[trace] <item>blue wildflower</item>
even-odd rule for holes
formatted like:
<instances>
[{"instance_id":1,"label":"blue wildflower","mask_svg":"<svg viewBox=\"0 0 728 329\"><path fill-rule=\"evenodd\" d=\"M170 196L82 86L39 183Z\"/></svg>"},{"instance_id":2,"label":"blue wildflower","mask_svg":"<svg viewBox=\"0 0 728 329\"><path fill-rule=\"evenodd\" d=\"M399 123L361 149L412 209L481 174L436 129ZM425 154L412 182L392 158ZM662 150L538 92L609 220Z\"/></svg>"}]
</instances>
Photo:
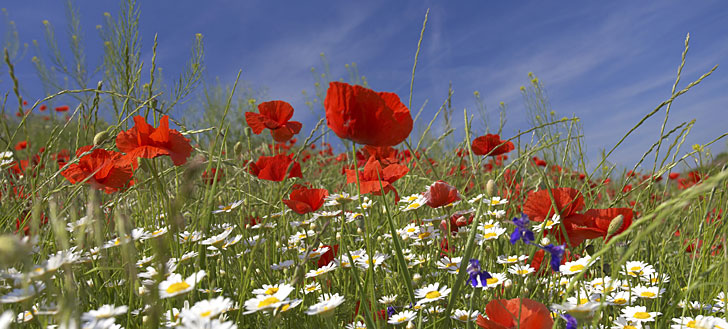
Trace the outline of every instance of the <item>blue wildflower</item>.
<instances>
[{"instance_id":1,"label":"blue wildflower","mask_svg":"<svg viewBox=\"0 0 728 329\"><path fill-rule=\"evenodd\" d=\"M576 319L572 316L568 314L562 314L561 317L567 322L566 325L566 329L575 329L579 328L577 326L578 324Z\"/></svg>"},{"instance_id":2,"label":"blue wildflower","mask_svg":"<svg viewBox=\"0 0 728 329\"><path fill-rule=\"evenodd\" d=\"M473 287L482 287L487 285L487 279L493 277L486 271L482 271L480 266L479 259L471 259L470 264L467 269L469 276L469 280L468 280Z\"/></svg>"},{"instance_id":3,"label":"blue wildflower","mask_svg":"<svg viewBox=\"0 0 728 329\"><path fill-rule=\"evenodd\" d=\"M551 254L550 264L554 272L559 272L559 268L561 264L561 261L565 252L565 245L558 245L549 244L549 245L540 247Z\"/></svg>"},{"instance_id":4,"label":"blue wildflower","mask_svg":"<svg viewBox=\"0 0 728 329\"><path fill-rule=\"evenodd\" d=\"M516 226L515 231L511 235L510 240L511 244L515 244L517 241L521 240L527 244L531 244L534 240L534 233L527 227L530 222L527 215L523 214L520 218L517 217L513 218L513 222Z\"/></svg>"}]
</instances>

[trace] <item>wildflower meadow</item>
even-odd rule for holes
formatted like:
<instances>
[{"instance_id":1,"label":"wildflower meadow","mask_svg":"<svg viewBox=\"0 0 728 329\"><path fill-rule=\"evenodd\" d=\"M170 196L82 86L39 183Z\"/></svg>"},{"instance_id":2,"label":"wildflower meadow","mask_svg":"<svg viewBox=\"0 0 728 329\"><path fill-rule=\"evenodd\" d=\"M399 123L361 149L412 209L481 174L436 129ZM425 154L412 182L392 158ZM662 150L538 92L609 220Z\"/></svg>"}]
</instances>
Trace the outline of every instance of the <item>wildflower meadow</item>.
<instances>
[{"instance_id":1,"label":"wildflower meadow","mask_svg":"<svg viewBox=\"0 0 728 329\"><path fill-rule=\"evenodd\" d=\"M526 101L531 128L514 132L504 129L504 119L514 114L502 107L500 121L483 128L476 109L451 110L446 99L430 113L412 105L422 33L413 48L409 95L373 87L354 70L349 80L316 73L316 93L310 95L309 108L295 108L288 99L260 99L239 87L239 77L226 88L203 83L204 36L196 35L181 75L163 80L157 62L158 39L138 41L139 13L134 1L124 1L118 14L107 14L99 28L105 54L99 71L86 70L77 43L57 37L52 23L45 21L47 55L31 58L47 94L37 99L24 97L23 80L14 70L20 41L6 34L1 80L11 82L12 88L3 91L0 136L0 328L487 328L491 329L606 328L728 328L725 297L728 290L728 225L721 220L728 206L726 155L713 155L709 149L725 143L725 130L698 145L684 145L694 121L663 126L637 163L616 165L609 156L649 118L667 122L673 101L708 79L717 67L709 68L694 81L682 81L681 69L689 62L687 37L671 95L644 112L644 117L627 130L613 132L623 138L587 164L581 118L556 114L548 105L544 84L532 73L520 91ZM196 105L201 116L189 118L178 108ZM438 130L443 114L462 124ZM187 102L204 87L203 103ZM142 49L153 54L151 62L141 60ZM308 124L312 112L321 118ZM71 14L70 31L78 24ZM422 34L428 28L425 14Z\"/></svg>"}]
</instances>

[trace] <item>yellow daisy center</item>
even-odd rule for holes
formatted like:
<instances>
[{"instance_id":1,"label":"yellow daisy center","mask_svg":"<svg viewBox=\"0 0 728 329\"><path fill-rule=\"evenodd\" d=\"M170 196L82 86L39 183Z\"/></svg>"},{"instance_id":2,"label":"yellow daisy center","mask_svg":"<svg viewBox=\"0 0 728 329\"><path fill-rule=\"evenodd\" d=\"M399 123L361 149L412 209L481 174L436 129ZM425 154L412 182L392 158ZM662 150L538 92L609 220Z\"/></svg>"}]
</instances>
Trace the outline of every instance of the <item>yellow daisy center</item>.
<instances>
[{"instance_id":1,"label":"yellow daisy center","mask_svg":"<svg viewBox=\"0 0 728 329\"><path fill-rule=\"evenodd\" d=\"M426 299L434 299L440 297L441 295L439 291L430 291L432 292L428 292L425 296Z\"/></svg>"},{"instance_id":2,"label":"yellow daisy center","mask_svg":"<svg viewBox=\"0 0 728 329\"><path fill-rule=\"evenodd\" d=\"M493 224L484 224L483 227L483 229L489 229L495 227L495 225Z\"/></svg>"},{"instance_id":3,"label":"yellow daisy center","mask_svg":"<svg viewBox=\"0 0 728 329\"><path fill-rule=\"evenodd\" d=\"M491 285L495 284L499 282L498 278L492 277L494 278L488 278L486 281L487 285Z\"/></svg>"},{"instance_id":4,"label":"yellow daisy center","mask_svg":"<svg viewBox=\"0 0 728 329\"><path fill-rule=\"evenodd\" d=\"M280 302L281 301L277 298L273 296L272 296L263 300L258 304L258 308L261 308L269 306L276 303Z\"/></svg>"},{"instance_id":5,"label":"yellow daisy center","mask_svg":"<svg viewBox=\"0 0 728 329\"><path fill-rule=\"evenodd\" d=\"M206 311L200 314L201 317L208 317L211 313L211 311L207 310L209 311Z\"/></svg>"},{"instance_id":6,"label":"yellow daisy center","mask_svg":"<svg viewBox=\"0 0 728 329\"><path fill-rule=\"evenodd\" d=\"M423 232L418 235L418 238L423 239L429 237L431 233L429 232Z\"/></svg>"},{"instance_id":7,"label":"yellow daisy center","mask_svg":"<svg viewBox=\"0 0 728 329\"><path fill-rule=\"evenodd\" d=\"M634 318L639 319L649 319L651 317L649 313L645 312L636 312L633 316Z\"/></svg>"},{"instance_id":8,"label":"yellow daisy center","mask_svg":"<svg viewBox=\"0 0 728 329\"><path fill-rule=\"evenodd\" d=\"M266 295L272 295L278 292L279 288L277 287L269 287L265 292Z\"/></svg>"},{"instance_id":9,"label":"yellow daisy center","mask_svg":"<svg viewBox=\"0 0 728 329\"><path fill-rule=\"evenodd\" d=\"M190 286L187 282L181 281L183 282L177 282L170 285L166 290L167 293L172 294L180 292L190 288Z\"/></svg>"},{"instance_id":10,"label":"yellow daisy center","mask_svg":"<svg viewBox=\"0 0 728 329\"><path fill-rule=\"evenodd\" d=\"M528 274L529 272L529 270L527 269L520 269L522 270L518 270L517 273L517 274L522 275Z\"/></svg>"},{"instance_id":11,"label":"yellow daisy center","mask_svg":"<svg viewBox=\"0 0 728 329\"><path fill-rule=\"evenodd\" d=\"M626 299L622 298L618 298L613 301L616 304L623 305L621 304L626 304Z\"/></svg>"},{"instance_id":12,"label":"yellow daisy center","mask_svg":"<svg viewBox=\"0 0 728 329\"><path fill-rule=\"evenodd\" d=\"M497 236L497 234L492 232L491 232L484 234L484 238L487 239L492 238Z\"/></svg>"},{"instance_id":13,"label":"yellow daisy center","mask_svg":"<svg viewBox=\"0 0 728 329\"><path fill-rule=\"evenodd\" d=\"M583 270L585 268L584 265L578 264L577 265L573 265L568 269L572 272L575 272Z\"/></svg>"},{"instance_id":14,"label":"yellow daisy center","mask_svg":"<svg viewBox=\"0 0 728 329\"><path fill-rule=\"evenodd\" d=\"M641 296L644 297L654 297L657 295L654 293L649 291L645 291L641 293Z\"/></svg>"}]
</instances>

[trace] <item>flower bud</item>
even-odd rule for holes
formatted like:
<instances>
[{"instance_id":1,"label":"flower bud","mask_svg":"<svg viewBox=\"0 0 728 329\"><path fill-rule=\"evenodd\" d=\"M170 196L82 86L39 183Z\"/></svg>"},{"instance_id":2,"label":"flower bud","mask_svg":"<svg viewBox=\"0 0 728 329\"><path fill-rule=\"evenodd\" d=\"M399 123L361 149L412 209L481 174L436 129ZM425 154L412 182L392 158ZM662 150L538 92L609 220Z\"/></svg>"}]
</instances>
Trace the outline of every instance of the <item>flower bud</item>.
<instances>
[{"instance_id":1,"label":"flower bud","mask_svg":"<svg viewBox=\"0 0 728 329\"><path fill-rule=\"evenodd\" d=\"M611 236L617 233L622 226L624 218L624 216L620 214L615 217L610 223L608 227L607 236Z\"/></svg>"},{"instance_id":2,"label":"flower bud","mask_svg":"<svg viewBox=\"0 0 728 329\"><path fill-rule=\"evenodd\" d=\"M244 134L247 138L251 138L250 137L252 133L252 129L249 127L245 127L244 130Z\"/></svg>"},{"instance_id":3,"label":"flower bud","mask_svg":"<svg viewBox=\"0 0 728 329\"><path fill-rule=\"evenodd\" d=\"M234 153L237 155L241 155L243 150L243 146L242 142L238 141L234 146Z\"/></svg>"},{"instance_id":4,"label":"flower bud","mask_svg":"<svg viewBox=\"0 0 728 329\"><path fill-rule=\"evenodd\" d=\"M408 321L407 326L406 324L406 329L414 329L416 328L414 323L412 322L414 321Z\"/></svg>"},{"instance_id":5,"label":"flower bud","mask_svg":"<svg viewBox=\"0 0 728 329\"><path fill-rule=\"evenodd\" d=\"M486 192L488 196L494 196L495 192L495 184L494 180L490 179L487 183L486 186Z\"/></svg>"},{"instance_id":6,"label":"flower bud","mask_svg":"<svg viewBox=\"0 0 728 329\"><path fill-rule=\"evenodd\" d=\"M100 145L107 140L109 136L109 132L107 129L96 134L93 139L94 145Z\"/></svg>"}]
</instances>

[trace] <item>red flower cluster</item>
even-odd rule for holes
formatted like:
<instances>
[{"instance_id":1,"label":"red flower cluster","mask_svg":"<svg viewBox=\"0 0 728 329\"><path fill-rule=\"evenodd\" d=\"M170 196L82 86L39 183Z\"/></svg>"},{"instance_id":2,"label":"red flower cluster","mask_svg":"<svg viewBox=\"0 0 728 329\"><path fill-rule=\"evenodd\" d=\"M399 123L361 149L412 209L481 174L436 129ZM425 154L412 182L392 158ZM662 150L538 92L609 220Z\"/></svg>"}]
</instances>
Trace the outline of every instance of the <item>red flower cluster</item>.
<instances>
[{"instance_id":1,"label":"red flower cluster","mask_svg":"<svg viewBox=\"0 0 728 329\"><path fill-rule=\"evenodd\" d=\"M288 121L293 117L294 109L290 104L284 101L277 100L262 103L257 106L260 113L246 112L245 117L247 123L255 134L261 134L264 129L270 129L271 134L276 142L283 142L287 141L300 132L302 124L296 121Z\"/></svg>"},{"instance_id":2,"label":"red flower cluster","mask_svg":"<svg viewBox=\"0 0 728 329\"><path fill-rule=\"evenodd\" d=\"M622 224L613 235L621 233L631 225L633 216L633 210L628 208L591 209L582 214L578 212L584 208L584 202L583 197L579 191L571 188L556 188L549 190L542 190L535 192L529 192L527 199L523 207L523 211L532 221L541 222L555 215L559 215L567 235L564 237L562 229L558 226L551 229L551 233L555 234L559 243L565 243L568 237L569 246L576 247L586 240L601 237L606 238L611 221L619 215L623 215ZM553 203L551 197L553 195Z\"/></svg>"},{"instance_id":3,"label":"red flower cluster","mask_svg":"<svg viewBox=\"0 0 728 329\"><path fill-rule=\"evenodd\" d=\"M132 185L133 170L137 165L137 158L153 158L164 155L169 155L176 166L185 164L191 152L192 148L188 140L175 130L169 129L169 119L166 115L161 118L159 127L155 128L148 124L142 116L134 116L135 126L128 130L120 132L116 139L117 148L127 154L101 149L95 149L88 154L81 156L94 147L90 145L79 148L76 152L76 156L80 158L78 162L71 165L61 173L68 181L74 184L85 181L94 187L111 193ZM63 167L68 159L61 151L57 156L58 165Z\"/></svg>"},{"instance_id":4,"label":"red flower cluster","mask_svg":"<svg viewBox=\"0 0 728 329\"><path fill-rule=\"evenodd\" d=\"M399 199L397 191L391 184L407 174L409 170L407 167L397 164L391 164L383 168L380 162L373 157L371 157L364 167L362 171L358 173L354 170L345 170L347 178L347 184L356 183L358 175L360 187L360 193L363 194L371 193L377 195L385 194L390 191L394 191L395 195L395 199Z\"/></svg>"},{"instance_id":5,"label":"red flower cluster","mask_svg":"<svg viewBox=\"0 0 728 329\"><path fill-rule=\"evenodd\" d=\"M376 92L358 85L353 86L342 82L331 82L328 89L324 104L326 112L327 125L341 138L350 140L356 143L375 146L394 146L405 140L409 135L413 127L413 121L409 110L400 100L396 94L388 92Z\"/></svg>"},{"instance_id":6,"label":"red flower cluster","mask_svg":"<svg viewBox=\"0 0 728 329\"><path fill-rule=\"evenodd\" d=\"M540 303L527 298L515 298L508 300L503 299L490 301L486 306L485 312L488 318L479 315L476 323L480 327L486 329L510 329L514 328L525 329L548 329L552 328L554 323L547 307Z\"/></svg>"},{"instance_id":7,"label":"red flower cluster","mask_svg":"<svg viewBox=\"0 0 728 329\"><path fill-rule=\"evenodd\" d=\"M249 172L253 175L260 179L274 181L282 181L286 178L297 177L302 178L302 174L300 164L294 160L292 155L279 154L275 156L262 156L254 163L249 163Z\"/></svg>"}]
</instances>

